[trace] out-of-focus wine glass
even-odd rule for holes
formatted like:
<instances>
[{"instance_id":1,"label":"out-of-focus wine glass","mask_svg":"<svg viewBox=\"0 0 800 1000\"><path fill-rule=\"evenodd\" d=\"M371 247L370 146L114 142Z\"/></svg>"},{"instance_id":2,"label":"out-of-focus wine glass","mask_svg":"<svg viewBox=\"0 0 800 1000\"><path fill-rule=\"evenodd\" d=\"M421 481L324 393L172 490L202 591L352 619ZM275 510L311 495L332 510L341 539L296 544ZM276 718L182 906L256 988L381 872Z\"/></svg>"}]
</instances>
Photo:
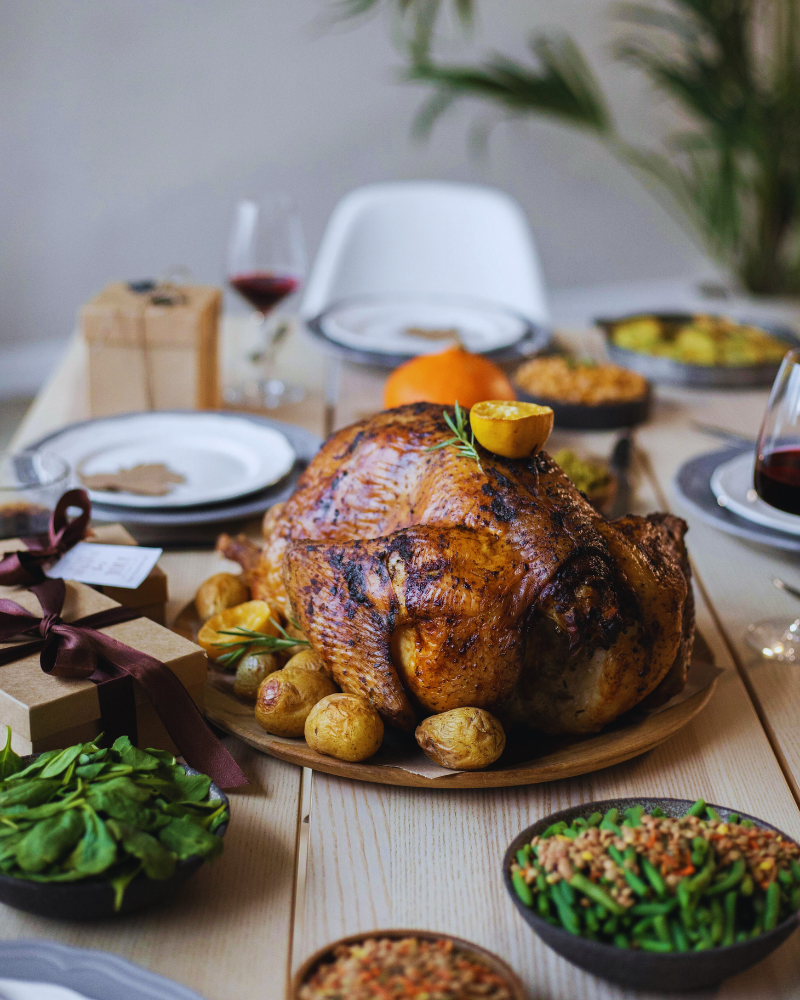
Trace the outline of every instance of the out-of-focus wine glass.
<instances>
[{"instance_id":1,"label":"out-of-focus wine glass","mask_svg":"<svg viewBox=\"0 0 800 1000\"><path fill-rule=\"evenodd\" d=\"M257 199L246 198L238 202L234 213L227 258L227 275L229 284L254 310L254 318L259 327L257 341L249 359L259 374L242 385L232 387L226 391L226 401L231 403L259 405L270 408L302 399L304 394L302 387L289 384L276 377L274 367L276 349L292 327L287 319L276 319L272 314L276 306L298 290L305 274L306 258L302 228L296 207L289 195L274 192Z\"/></svg>"},{"instance_id":2,"label":"out-of-focus wine glass","mask_svg":"<svg viewBox=\"0 0 800 1000\"><path fill-rule=\"evenodd\" d=\"M791 514L800 515L800 348L787 352L772 388L757 444L754 478L754 488L760 498L767 504ZM747 643L768 659L779 661L800 662L800 617L790 623L783 619L767 619L751 624L746 633Z\"/></svg>"}]
</instances>

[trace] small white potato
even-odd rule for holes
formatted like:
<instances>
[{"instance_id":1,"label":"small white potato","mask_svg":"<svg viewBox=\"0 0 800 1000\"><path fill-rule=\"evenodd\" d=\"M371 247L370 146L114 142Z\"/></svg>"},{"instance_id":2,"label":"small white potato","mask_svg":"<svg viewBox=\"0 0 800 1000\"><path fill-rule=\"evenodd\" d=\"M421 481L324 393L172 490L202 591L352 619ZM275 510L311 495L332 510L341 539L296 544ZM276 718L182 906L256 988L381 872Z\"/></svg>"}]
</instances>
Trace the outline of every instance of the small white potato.
<instances>
[{"instance_id":1,"label":"small white potato","mask_svg":"<svg viewBox=\"0 0 800 1000\"><path fill-rule=\"evenodd\" d=\"M280 669L281 665L278 658L274 653L266 652L246 654L240 661L236 669L234 684L234 693L255 701L261 683L266 677Z\"/></svg>"},{"instance_id":2,"label":"small white potato","mask_svg":"<svg viewBox=\"0 0 800 1000\"><path fill-rule=\"evenodd\" d=\"M461 707L425 719L416 729L415 736L417 742L427 756L442 767L460 770L477 770L487 767L499 758L503 751L506 740L504 731L499 721L483 708Z\"/></svg>"},{"instance_id":3,"label":"small white potato","mask_svg":"<svg viewBox=\"0 0 800 1000\"><path fill-rule=\"evenodd\" d=\"M305 722L305 737L308 744L314 750L341 760L355 762L364 760L374 755L381 746L384 733L384 726L379 714L367 699L359 695L343 693L335 693L327 696L319 701L310 712Z\"/></svg>"},{"instance_id":4,"label":"small white potato","mask_svg":"<svg viewBox=\"0 0 800 1000\"><path fill-rule=\"evenodd\" d=\"M337 691L334 683L321 672L297 668L286 667L271 674L261 682L256 698L255 717L258 724L270 734L287 737L303 736L305 723L308 715L316 703L326 696Z\"/></svg>"}]
</instances>

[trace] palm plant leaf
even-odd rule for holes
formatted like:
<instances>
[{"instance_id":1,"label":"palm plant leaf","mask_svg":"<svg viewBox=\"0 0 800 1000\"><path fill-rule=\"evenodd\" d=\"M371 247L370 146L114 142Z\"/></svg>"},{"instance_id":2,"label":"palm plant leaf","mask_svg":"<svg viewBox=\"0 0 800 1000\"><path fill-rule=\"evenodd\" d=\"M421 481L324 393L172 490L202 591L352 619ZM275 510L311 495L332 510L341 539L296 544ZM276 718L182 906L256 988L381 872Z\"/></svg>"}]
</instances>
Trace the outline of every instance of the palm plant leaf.
<instances>
[{"instance_id":1,"label":"palm plant leaf","mask_svg":"<svg viewBox=\"0 0 800 1000\"><path fill-rule=\"evenodd\" d=\"M625 142L615 129L607 103L582 53L568 37L540 33L532 39L533 66L497 54L474 65L441 65L432 55L435 29L448 0L336 0L340 6L358 15L385 3L395 9L404 26L404 45L410 61L406 79L431 85L433 92L416 117L415 132L426 136L440 116L462 97L478 98L512 114L543 114L593 133L653 187L702 236L715 255L736 269L747 287L761 292L800 291L800 0L626 0L615 7L616 16L629 30L615 47L615 56L637 68L691 120L691 126L665 139L662 151L644 150ZM450 8L466 27L475 16L476 0L450 0Z\"/></svg>"},{"instance_id":2,"label":"palm plant leaf","mask_svg":"<svg viewBox=\"0 0 800 1000\"><path fill-rule=\"evenodd\" d=\"M439 101L426 106L417 121L420 131L428 130L439 114L452 104L456 98L469 96L489 99L502 105L511 112L527 112L535 110L606 135L612 130L611 117L593 73L575 44L568 37L540 35L531 40L531 47L539 65L530 68L501 56L494 57L476 69L455 66L415 65L409 71L409 79L433 84L439 90Z\"/></svg>"}]
</instances>

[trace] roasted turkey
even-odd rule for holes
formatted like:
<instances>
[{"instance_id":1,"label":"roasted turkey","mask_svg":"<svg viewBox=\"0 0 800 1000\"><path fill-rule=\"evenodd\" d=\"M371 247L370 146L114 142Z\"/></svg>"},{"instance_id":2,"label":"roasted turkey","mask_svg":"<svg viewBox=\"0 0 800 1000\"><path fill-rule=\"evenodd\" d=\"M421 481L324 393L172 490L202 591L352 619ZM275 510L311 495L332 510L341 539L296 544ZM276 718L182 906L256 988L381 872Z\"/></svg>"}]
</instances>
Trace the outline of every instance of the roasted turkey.
<instances>
[{"instance_id":1,"label":"roasted turkey","mask_svg":"<svg viewBox=\"0 0 800 1000\"><path fill-rule=\"evenodd\" d=\"M524 460L505 459L478 447L480 463L451 447L430 450L451 436L440 405L415 404L384 412L344 429L329 438L303 474L291 498L265 515L263 549L243 538L220 537L219 550L242 563L254 597L268 601L287 621L296 623L345 691L365 694L389 724L410 731L423 716L463 706L488 708L507 726L523 724L551 733L592 733L646 699L665 699L683 687L694 635L694 609L682 520L669 515L629 516L610 522L597 513L544 451Z\"/></svg>"}]
</instances>

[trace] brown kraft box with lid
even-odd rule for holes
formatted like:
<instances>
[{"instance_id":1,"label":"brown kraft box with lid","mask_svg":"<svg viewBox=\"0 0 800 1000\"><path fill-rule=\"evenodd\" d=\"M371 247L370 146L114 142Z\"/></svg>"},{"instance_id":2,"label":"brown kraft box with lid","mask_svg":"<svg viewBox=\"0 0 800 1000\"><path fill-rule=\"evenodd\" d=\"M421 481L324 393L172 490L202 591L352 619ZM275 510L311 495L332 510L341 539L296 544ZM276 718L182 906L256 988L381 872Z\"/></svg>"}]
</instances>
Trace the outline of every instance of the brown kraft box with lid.
<instances>
[{"instance_id":1,"label":"brown kraft box with lid","mask_svg":"<svg viewBox=\"0 0 800 1000\"><path fill-rule=\"evenodd\" d=\"M0 667L0 727L12 726L12 748L18 753L26 754L64 747L92 739L101 732L100 706L96 685L88 680L61 678L43 673L37 653ZM207 671L207 656L200 647L147 618L140 618L101 629L122 643L155 657L176 675L202 712ZM133 681L139 746L162 749L175 753L176 748L140 685ZM116 606L117 602L89 586L66 580L66 596L61 618L68 622ZM36 596L26 589L0 586L0 598L11 599L38 617L42 612Z\"/></svg>"},{"instance_id":2,"label":"brown kraft box with lid","mask_svg":"<svg viewBox=\"0 0 800 1000\"><path fill-rule=\"evenodd\" d=\"M161 625L166 625L166 605L168 598L168 586L166 574L157 563L138 588L127 588L104 585L94 585L94 589L113 599L115 603L128 607L137 608L142 617L148 618ZM113 523L93 526L84 540L92 543L114 545L137 545L136 541L121 524ZM5 539L0 542L0 560L7 554L29 548L23 539Z\"/></svg>"},{"instance_id":3,"label":"brown kraft box with lid","mask_svg":"<svg viewBox=\"0 0 800 1000\"><path fill-rule=\"evenodd\" d=\"M124 281L110 284L81 308L80 323L88 353L89 404L92 418L120 413L170 409L213 409L220 405L218 342L222 294L219 288L206 286L170 285L170 296L158 294L162 286L151 291L135 292Z\"/></svg>"}]
</instances>

